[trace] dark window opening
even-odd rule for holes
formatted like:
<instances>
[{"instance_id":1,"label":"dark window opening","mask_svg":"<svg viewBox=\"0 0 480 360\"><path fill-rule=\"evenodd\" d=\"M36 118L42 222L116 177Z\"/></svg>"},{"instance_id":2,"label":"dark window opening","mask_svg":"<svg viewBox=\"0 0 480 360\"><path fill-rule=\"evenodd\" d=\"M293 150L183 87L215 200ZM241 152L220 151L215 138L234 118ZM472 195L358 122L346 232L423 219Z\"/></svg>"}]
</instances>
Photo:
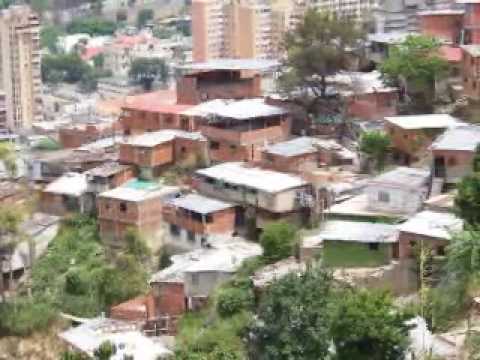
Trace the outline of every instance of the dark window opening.
<instances>
[{"instance_id":1,"label":"dark window opening","mask_svg":"<svg viewBox=\"0 0 480 360\"><path fill-rule=\"evenodd\" d=\"M187 231L187 237L188 241L193 242L195 241L195 233L191 232L192 231Z\"/></svg>"},{"instance_id":2,"label":"dark window opening","mask_svg":"<svg viewBox=\"0 0 480 360\"><path fill-rule=\"evenodd\" d=\"M127 211L127 207L126 203L122 202L121 202L119 206L119 208L121 212L125 212Z\"/></svg>"},{"instance_id":3,"label":"dark window opening","mask_svg":"<svg viewBox=\"0 0 480 360\"><path fill-rule=\"evenodd\" d=\"M173 235L178 236L180 234L180 230L178 226L174 224L170 224L170 234Z\"/></svg>"},{"instance_id":4,"label":"dark window opening","mask_svg":"<svg viewBox=\"0 0 480 360\"><path fill-rule=\"evenodd\" d=\"M220 147L220 143L215 141L211 141L209 145L210 149L214 150L218 150Z\"/></svg>"},{"instance_id":5,"label":"dark window opening","mask_svg":"<svg viewBox=\"0 0 480 360\"><path fill-rule=\"evenodd\" d=\"M368 244L369 250L373 250L375 251L379 250L379 243L370 243Z\"/></svg>"}]
</instances>

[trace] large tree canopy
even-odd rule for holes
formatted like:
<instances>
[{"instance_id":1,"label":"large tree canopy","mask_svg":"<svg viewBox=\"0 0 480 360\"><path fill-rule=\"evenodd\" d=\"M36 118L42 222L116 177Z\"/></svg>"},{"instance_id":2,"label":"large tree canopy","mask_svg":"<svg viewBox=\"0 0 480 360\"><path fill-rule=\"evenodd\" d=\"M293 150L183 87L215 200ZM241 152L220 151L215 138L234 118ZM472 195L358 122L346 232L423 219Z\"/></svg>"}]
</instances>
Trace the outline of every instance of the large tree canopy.
<instances>
[{"instance_id":1,"label":"large tree canopy","mask_svg":"<svg viewBox=\"0 0 480 360\"><path fill-rule=\"evenodd\" d=\"M340 17L331 13L322 12L312 9L307 11L303 20L295 29L287 33L285 39L285 46L287 51L286 70L281 79L282 87L288 91L299 89L312 91L315 95L324 97L326 93L326 77L346 68L353 52L358 45L363 36L363 32L347 17Z\"/></svg>"}]
</instances>

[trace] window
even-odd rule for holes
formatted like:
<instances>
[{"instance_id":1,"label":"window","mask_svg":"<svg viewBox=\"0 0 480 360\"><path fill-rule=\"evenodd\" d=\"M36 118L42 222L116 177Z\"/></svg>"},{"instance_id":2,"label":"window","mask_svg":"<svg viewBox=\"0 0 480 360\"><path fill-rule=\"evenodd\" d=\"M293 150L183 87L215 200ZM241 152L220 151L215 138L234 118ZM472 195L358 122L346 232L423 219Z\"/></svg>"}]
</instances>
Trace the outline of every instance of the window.
<instances>
[{"instance_id":1,"label":"window","mask_svg":"<svg viewBox=\"0 0 480 360\"><path fill-rule=\"evenodd\" d=\"M389 193L381 191L378 194L378 201L386 203L388 203L390 202L390 198Z\"/></svg>"},{"instance_id":2,"label":"window","mask_svg":"<svg viewBox=\"0 0 480 360\"><path fill-rule=\"evenodd\" d=\"M127 211L127 207L126 203L122 202L121 202L119 206L119 208L121 212L125 212Z\"/></svg>"},{"instance_id":3,"label":"window","mask_svg":"<svg viewBox=\"0 0 480 360\"><path fill-rule=\"evenodd\" d=\"M194 273L191 274L192 285L194 286L198 286L199 282L198 274Z\"/></svg>"},{"instance_id":4,"label":"window","mask_svg":"<svg viewBox=\"0 0 480 360\"><path fill-rule=\"evenodd\" d=\"M182 154L186 153L186 147L182 146L180 150Z\"/></svg>"},{"instance_id":5,"label":"window","mask_svg":"<svg viewBox=\"0 0 480 360\"><path fill-rule=\"evenodd\" d=\"M211 141L209 145L210 149L213 150L218 150L220 147L220 143L215 141Z\"/></svg>"},{"instance_id":6,"label":"window","mask_svg":"<svg viewBox=\"0 0 480 360\"><path fill-rule=\"evenodd\" d=\"M437 251L437 255L440 256L445 256L445 246L438 246Z\"/></svg>"},{"instance_id":7,"label":"window","mask_svg":"<svg viewBox=\"0 0 480 360\"><path fill-rule=\"evenodd\" d=\"M211 223L213 222L213 218L211 214L207 214L206 217L206 223Z\"/></svg>"},{"instance_id":8,"label":"window","mask_svg":"<svg viewBox=\"0 0 480 360\"><path fill-rule=\"evenodd\" d=\"M187 231L187 240L190 242L195 242L195 233L191 232L192 231Z\"/></svg>"},{"instance_id":9,"label":"window","mask_svg":"<svg viewBox=\"0 0 480 360\"><path fill-rule=\"evenodd\" d=\"M230 145L230 149L233 151L237 149L237 146L235 145Z\"/></svg>"},{"instance_id":10,"label":"window","mask_svg":"<svg viewBox=\"0 0 480 360\"><path fill-rule=\"evenodd\" d=\"M171 235L178 236L180 234L180 230L178 226L174 224L170 224L170 228L169 230Z\"/></svg>"},{"instance_id":11,"label":"window","mask_svg":"<svg viewBox=\"0 0 480 360\"><path fill-rule=\"evenodd\" d=\"M369 250L378 251L379 249L379 243L369 243L368 246Z\"/></svg>"},{"instance_id":12,"label":"window","mask_svg":"<svg viewBox=\"0 0 480 360\"><path fill-rule=\"evenodd\" d=\"M104 204L106 205L104 206L105 210L109 210L110 208L110 203L108 202Z\"/></svg>"}]
</instances>

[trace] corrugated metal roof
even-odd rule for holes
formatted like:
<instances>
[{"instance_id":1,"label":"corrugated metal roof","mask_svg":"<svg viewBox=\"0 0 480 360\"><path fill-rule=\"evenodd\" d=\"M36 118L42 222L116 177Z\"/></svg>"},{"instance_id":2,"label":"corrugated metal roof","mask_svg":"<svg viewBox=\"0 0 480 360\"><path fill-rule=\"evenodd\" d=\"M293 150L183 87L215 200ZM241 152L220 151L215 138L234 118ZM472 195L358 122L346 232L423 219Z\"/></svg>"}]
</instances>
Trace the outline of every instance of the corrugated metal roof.
<instances>
[{"instance_id":1,"label":"corrugated metal roof","mask_svg":"<svg viewBox=\"0 0 480 360\"><path fill-rule=\"evenodd\" d=\"M51 183L44 189L44 192L51 193L73 196L77 197L80 196L87 191L88 182L87 181L87 177L85 174L75 173L67 173L62 176Z\"/></svg>"},{"instance_id":2,"label":"corrugated metal roof","mask_svg":"<svg viewBox=\"0 0 480 360\"><path fill-rule=\"evenodd\" d=\"M306 237L304 242L312 245L321 243L323 241L340 241L366 243L393 243L397 241L397 239L395 235L397 231L395 225L376 223L350 221L333 220L324 222L316 235Z\"/></svg>"},{"instance_id":3,"label":"corrugated metal roof","mask_svg":"<svg viewBox=\"0 0 480 360\"><path fill-rule=\"evenodd\" d=\"M462 230L464 222L453 214L444 212L444 213L429 211L422 211L406 221L406 222L397 227L400 231L432 237L444 239L450 239L452 232L457 232Z\"/></svg>"},{"instance_id":4,"label":"corrugated metal roof","mask_svg":"<svg viewBox=\"0 0 480 360\"><path fill-rule=\"evenodd\" d=\"M214 199L197 194L188 194L178 198L172 199L169 203L174 206L182 208L191 211L202 214L207 214L227 209L233 207L234 205L226 202Z\"/></svg>"},{"instance_id":5,"label":"corrugated metal roof","mask_svg":"<svg viewBox=\"0 0 480 360\"><path fill-rule=\"evenodd\" d=\"M255 59L232 59L225 58L221 59L215 59L205 62L194 63L181 66L178 68L189 70L197 70L201 71L214 70L254 70L263 71L273 69L279 66L280 64L277 60Z\"/></svg>"},{"instance_id":6,"label":"corrugated metal roof","mask_svg":"<svg viewBox=\"0 0 480 360\"><path fill-rule=\"evenodd\" d=\"M425 169L403 167L399 167L384 173L374 178L371 182L373 184L387 184L403 186L416 188L420 189L424 185L428 179L430 175L429 170Z\"/></svg>"},{"instance_id":7,"label":"corrugated metal roof","mask_svg":"<svg viewBox=\"0 0 480 360\"><path fill-rule=\"evenodd\" d=\"M199 132L190 132L179 130L161 130L154 132L149 132L139 135L131 137L123 141L123 143L134 146L145 147L153 147L166 142L171 141L176 138L180 138L196 140L206 140Z\"/></svg>"},{"instance_id":8,"label":"corrugated metal roof","mask_svg":"<svg viewBox=\"0 0 480 360\"><path fill-rule=\"evenodd\" d=\"M399 127L403 129L411 130L416 129L440 129L449 128L462 125L462 123L457 119L448 114L423 114L421 115L415 115L397 116L385 117L386 121Z\"/></svg>"},{"instance_id":9,"label":"corrugated metal roof","mask_svg":"<svg viewBox=\"0 0 480 360\"><path fill-rule=\"evenodd\" d=\"M275 193L303 186L307 184L304 180L299 177L279 172L253 167L249 167L246 163L236 162L227 162L208 168L199 170L195 173L205 176L236 185L244 186L250 188L270 193Z\"/></svg>"},{"instance_id":10,"label":"corrugated metal roof","mask_svg":"<svg viewBox=\"0 0 480 360\"><path fill-rule=\"evenodd\" d=\"M434 142L431 147L434 150L446 150L469 151L473 152L480 143L480 126L472 125L467 126L459 127L450 129L449 129Z\"/></svg>"}]
</instances>

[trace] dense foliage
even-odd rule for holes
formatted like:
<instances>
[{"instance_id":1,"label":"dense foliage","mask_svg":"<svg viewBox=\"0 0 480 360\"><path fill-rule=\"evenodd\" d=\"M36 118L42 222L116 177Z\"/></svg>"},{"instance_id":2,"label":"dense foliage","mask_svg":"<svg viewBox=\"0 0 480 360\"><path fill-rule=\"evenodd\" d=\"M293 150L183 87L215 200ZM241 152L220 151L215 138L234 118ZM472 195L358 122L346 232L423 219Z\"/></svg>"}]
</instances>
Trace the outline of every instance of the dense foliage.
<instances>
[{"instance_id":1,"label":"dense foliage","mask_svg":"<svg viewBox=\"0 0 480 360\"><path fill-rule=\"evenodd\" d=\"M329 352L330 342L330 330L332 317L331 298L332 285L330 274L315 266L302 275L290 274L271 285L260 303L257 313L257 317L250 329L250 350L254 358L260 360L315 359L324 359Z\"/></svg>"},{"instance_id":2,"label":"dense foliage","mask_svg":"<svg viewBox=\"0 0 480 360\"><path fill-rule=\"evenodd\" d=\"M347 291L338 297L339 303L332 325L331 333L336 351L336 360L403 360L409 343L408 336L408 327L405 322L412 317L408 314L394 309L392 299L388 294L363 290Z\"/></svg>"},{"instance_id":3,"label":"dense foliage","mask_svg":"<svg viewBox=\"0 0 480 360\"><path fill-rule=\"evenodd\" d=\"M294 255L294 253L298 243L298 238L297 229L294 225L284 222L274 222L266 225L260 237L260 243L263 247L264 253L263 255L266 261L271 262L275 262L284 258Z\"/></svg>"},{"instance_id":4,"label":"dense foliage","mask_svg":"<svg viewBox=\"0 0 480 360\"><path fill-rule=\"evenodd\" d=\"M53 25L43 26L40 32L40 43L42 48L46 48L52 53L57 53L57 42L59 38L63 33L62 29L57 26Z\"/></svg>"},{"instance_id":5,"label":"dense foliage","mask_svg":"<svg viewBox=\"0 0 480 360\"><path fill-rule=\"evenodd\" d=\"M42 60L42 80L46 82L55 83L61 81L72 83L80 81L91 72L91 67L76 54L61 54L57 55L47 55Z\"/></svg>"},{"instance_id":6,"label":"dense foliage","mask_svg":"<svg viewBox=\"0 0 480 360\"><path fill-rule=\"evenodd\" d=\"M457 215L463 219L468 223L472 225L480 224L480 173L475 173L462 179L457 188L457 194L455 198L455 208Z\"/></svg>"},{"instance_id":7,"label":"dense foliage","mask_svg":"<svg viewBox=\"0 0 480 360\"><path fill-rule=\"evenodd\" d=\"M141 84L146 91L151 90L153 82L157 80L163 83L167 82L168 76L168 68L164 60L159 58L137 58L132 62L131 67L129 72L129 76L131 80Z\"/></svg>"},{"instance_id":8,"label":"dense foliage","mask_svg":"<svg viewBox=\"0 0 480 360\"><path fill-rule=\"evenodd\" d=\"M413 102L423 106L431 106L433 95L435 80L439 78L448 71L448 62L440 56L439 51L441 44L437 39L424 36L409 36L404 42L392 48L389 53L389 56L382 65L381 70L384 75L391 81L396 83L401 79L405 80L407 84L407 90Z\"/></svg>"},{"instance_id":9,"label":"dense foliage","mask_svg":"<svg viewBox=\"0 0 480 360\"><path fill-rule=\"evenodd\" d=\"M375 165L378 170L382 170L385 164L385 160L390 146L390 138L385 134L381 132L377 131L370 131L363 134L360 139L359 150L369 158L375 161Z\"/></svg>"},{"instance_id":10,"label":"dense foliage","mask_svg":"<svg viewBox=\"0 0 480 360\"><path fill-rule=\"evenodd\" d=\"M149 22L153 20L154 16L154 11L151 9L141 9L138 14L137 17L137 28L141 29L142 28Z\"/></svg>"},{"instance_id":11,"label":"dense foliage","mask_svg":"<svg viewBox=\"0 0 480 360\"><path fill-rule=\"evenodd\" d=\"M313 92L315 96L325 97L327 93L326 77L346 68L353 48L355 49L364 35L348 17L340 17L332 13L322 12L312 9L307 11L303 19L295 29L287 33L285 39L285 47L287 51L286 71L281 78L282 87L287 91L301 89Z\"/></svg>"},{"instance_id":12,"label":"dense foliage","mask_svg":"<svg viewBox=\"0 0 480 360\"><path fill-rule=\"evenodd\" d=\"M113 35L117 27L115 22L99 18L75 18L72 22L68 24L66 28L67 32L71 34L80 33L86 33L92 36L109 35Z\"/></svg>"}]
</instances>

